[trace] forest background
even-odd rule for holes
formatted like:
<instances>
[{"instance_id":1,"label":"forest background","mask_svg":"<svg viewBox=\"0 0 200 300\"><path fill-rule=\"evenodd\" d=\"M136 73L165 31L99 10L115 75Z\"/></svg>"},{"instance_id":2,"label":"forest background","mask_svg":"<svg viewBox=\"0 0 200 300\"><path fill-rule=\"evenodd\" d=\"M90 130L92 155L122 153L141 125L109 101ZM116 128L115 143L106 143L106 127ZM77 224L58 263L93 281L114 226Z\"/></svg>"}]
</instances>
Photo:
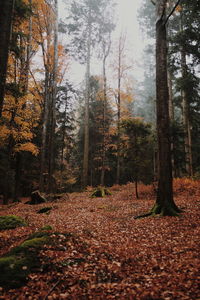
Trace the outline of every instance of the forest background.
<instances>
[{"instance_id":1,"label":"forest background","mask_svg":"<svg viewBox=\"0 0 200 300\"><path fill-rule=\"evenodd\" d=\"M144 68L143 81L137 82L136 62L130 59L129 44L125 30L116 36L115 2L111 1L69 1L66 5L66 19L58 19L58 1L26 0L16 0L14 5L12 0L7 8L7 22L0 24L3 29L0 45L2 62L5 61L3 31L11 37L8 42L8 60L6 76L1 69L1 101L0 146L0 190L5 204L10 197L16 201L20 196L26 196L36 189L49 194L54 193L76 191L89 186L108 186L130 182L141 182L148 184L157 181L158 163L156 128L155 49L155 8L150 1L142 1L138 14L138 21L147 41L143 56ZM198 139L200 129L199 98L199 1L182 1L176 8L168 25L168 73L170 136L173 176L199 178L200 145ZM70 64L75 60L81 64L85 74L81 85L77 85L72 81ZM99 65L99 73L92 73L92 64L94 62ZM168 0L167 5L169 12L174 3Z\"/></svg>"}]
</instances>

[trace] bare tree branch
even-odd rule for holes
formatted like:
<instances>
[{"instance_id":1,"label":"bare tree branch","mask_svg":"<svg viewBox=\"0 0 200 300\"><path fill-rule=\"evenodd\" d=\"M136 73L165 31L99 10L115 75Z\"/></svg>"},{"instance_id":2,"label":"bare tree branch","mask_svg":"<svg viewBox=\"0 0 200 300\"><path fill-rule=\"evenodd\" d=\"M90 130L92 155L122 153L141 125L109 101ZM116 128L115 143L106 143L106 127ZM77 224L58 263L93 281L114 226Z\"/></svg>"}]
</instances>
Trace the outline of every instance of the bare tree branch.
<instances>
[{"instance_id":1,"label":"bare tree branch","mask_svg":"<svg viewBox=\"0 0 200 300\"><path fill-rule=\"evenodd\" d=\"M169 15L167 17L164 24L165 26L168 21L171 15L172 15L179 4L181 0L178 0L176 4L173 8Z\"/></svg>"},{"instance_id":2,"label":"bare tree branch","mask_svg":"<svg viewBox=\"0 0 200 300\"><path fill-rule=\"evenodd\" d=\"M154 0L150 0L154 6L155 4L156 6L156 2Z\"/></svg>"}]
</instances>

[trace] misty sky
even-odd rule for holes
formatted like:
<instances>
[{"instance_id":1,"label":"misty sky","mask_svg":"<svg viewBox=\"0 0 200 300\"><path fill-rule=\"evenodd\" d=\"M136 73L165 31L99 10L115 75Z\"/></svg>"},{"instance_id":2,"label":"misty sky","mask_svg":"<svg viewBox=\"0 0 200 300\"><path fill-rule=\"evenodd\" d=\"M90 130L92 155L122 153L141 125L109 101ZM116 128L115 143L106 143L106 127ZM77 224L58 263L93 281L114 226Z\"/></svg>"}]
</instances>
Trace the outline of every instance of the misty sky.
<instances>
[{"instance_id":1,"label":"misty sky","mask_svg":"<svg viewBox=\"0 0 200 300\"><path fill-rule=\"evenodd\" d=\"M115 0L116 5L116 15L117 25L114 33L112 38L117 39L122 31L126 32L127 42L127 47L128 59L132 60L134 65L133 72L133 76L139 80L143 77L143 66L141 62L142 60L142 51L144 46L144 42L142 34L140 30L137 18L138 10L143 0ZM71 76L72 80L77 83L83 80L84 76L85 68L84 66L80 66L79 63L75 62L72 65ZM94 59L91 66L91 74L101 74L101 65ZM64 18L66 15L65 5L63 0L59 1L59 17Z\"/></svg>"}]
</instances>

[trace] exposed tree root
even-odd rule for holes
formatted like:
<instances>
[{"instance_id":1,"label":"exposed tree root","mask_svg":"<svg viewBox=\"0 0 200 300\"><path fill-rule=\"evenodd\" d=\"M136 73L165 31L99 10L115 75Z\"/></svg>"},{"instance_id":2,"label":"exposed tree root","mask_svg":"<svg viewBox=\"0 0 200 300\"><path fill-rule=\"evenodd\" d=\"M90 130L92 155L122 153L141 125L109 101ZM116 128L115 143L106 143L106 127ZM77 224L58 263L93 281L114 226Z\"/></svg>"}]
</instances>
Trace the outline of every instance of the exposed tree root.
<instances>
[{"instance_id":1,"label":"exposed tree root","mask_svg":"<svg viewBox=\"0 0 200 300\"><path fill-rule=\"evenodd\" d=\"M182 211L183 210L179 209L176 205L168 205L167 207L163 206L160 205L156 203L150 211L148 212L135 217L133 218L136 219L142 218L146 217L159 215L162 216L179 216Z\"/></svg>"}]
</instances>

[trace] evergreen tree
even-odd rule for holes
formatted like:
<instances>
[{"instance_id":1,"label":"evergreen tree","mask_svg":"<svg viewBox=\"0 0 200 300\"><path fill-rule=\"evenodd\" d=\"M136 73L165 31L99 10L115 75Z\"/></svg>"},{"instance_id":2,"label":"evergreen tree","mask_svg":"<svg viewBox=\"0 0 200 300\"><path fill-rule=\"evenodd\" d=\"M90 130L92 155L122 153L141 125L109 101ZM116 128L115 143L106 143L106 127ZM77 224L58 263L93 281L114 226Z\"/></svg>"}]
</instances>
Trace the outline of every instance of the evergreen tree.
<instances>
[{"instance_id":1,"label":"evergreen tree","mask_svg":"<svg viewBox=\"0 0 200 300\"><path fill-rule=\"evenodd\" d=\"M92 51L98 42L100 42L102 36L102 32L106 32L105 31L108 25L103 22L102 23L104 12L110 1L100 0L102 1L92 0L83 0L81 1L72 1L70 9L68 27L69 32L72 36L71 46L73 47L72 51L75 57L82 63L86 64L86 79L85 100L84 133L84 144L83 163L82 186L85 187L88 183L88 173L89 151L89 113L90 91L90 86L89 82L90 78L90 66Z\"/></svg>"}]
</instances>

